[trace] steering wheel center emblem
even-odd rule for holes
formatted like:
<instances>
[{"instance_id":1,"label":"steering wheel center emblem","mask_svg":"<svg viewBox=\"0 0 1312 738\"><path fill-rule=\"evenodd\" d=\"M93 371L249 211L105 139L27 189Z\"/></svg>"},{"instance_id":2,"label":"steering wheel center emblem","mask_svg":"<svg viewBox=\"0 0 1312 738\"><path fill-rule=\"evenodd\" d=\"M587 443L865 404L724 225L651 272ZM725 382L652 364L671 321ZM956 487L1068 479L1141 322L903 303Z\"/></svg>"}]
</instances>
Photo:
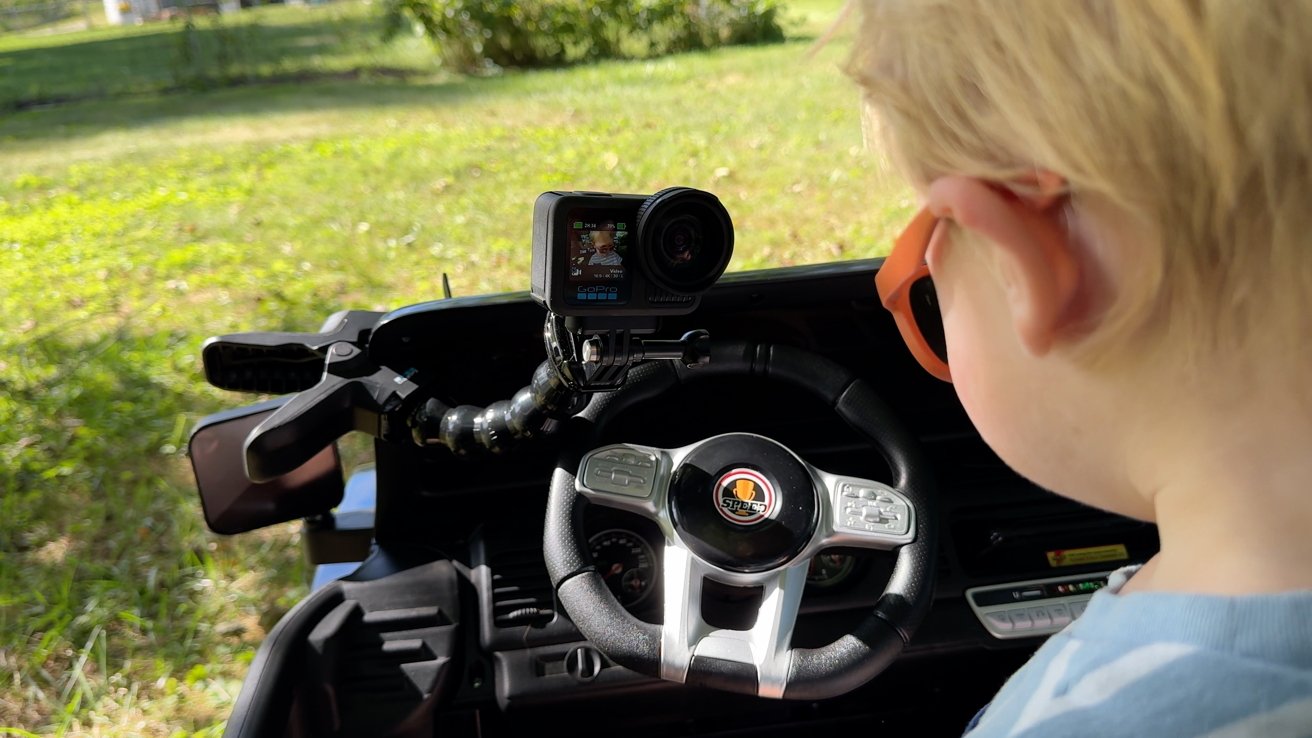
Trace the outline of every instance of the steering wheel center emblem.
<instances>
[{"instance_id":1,"label":"steering wheel center emblem","mask_svg":"<svg viewBox=\"0 0 1312 738\"><path fill-rule=\"evenodd\" d=\"M745 526L754 524L773 515L777 507L777 496L773 487L767 479L757 471L744 468L735 468L722 475L714 487L714 502L717 512L726 520L736 525Z\"/></svg>"}]
</instances>

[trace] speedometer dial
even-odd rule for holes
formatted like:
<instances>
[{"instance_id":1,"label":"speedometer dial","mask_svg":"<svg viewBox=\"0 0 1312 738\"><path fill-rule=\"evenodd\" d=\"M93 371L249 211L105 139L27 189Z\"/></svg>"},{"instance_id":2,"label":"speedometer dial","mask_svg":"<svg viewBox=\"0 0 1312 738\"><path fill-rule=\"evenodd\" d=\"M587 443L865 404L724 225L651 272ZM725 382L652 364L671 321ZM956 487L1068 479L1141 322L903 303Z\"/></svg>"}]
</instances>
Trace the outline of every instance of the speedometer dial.
<instances>
[{"instance_id":1,"label":"speedometer dial","mask_svg":"<svg viewBox=\"0 0 1312 738\"><path fill-rule=\"evenodd\" d=\"M630 610L643 603L654 589L656 581L655 558L651 548L644 538L633 532L621 529L610 529L596 534L589 539L589 548L597 570L621 605Z\"/></svg>"},{"instance_id":2,"label":"speedometer dial","mask_svg":"<svg viewBox=\"0 0 1312 738\"><path fill-rule=\"evenodd\" d=\"M836 586L846 580L850 575L855 567L856 559L850 555L833 553L826 553L815 556L810 562L807 579L808 584L813 587L822 589Z\"/></svg>"}]
</instances>

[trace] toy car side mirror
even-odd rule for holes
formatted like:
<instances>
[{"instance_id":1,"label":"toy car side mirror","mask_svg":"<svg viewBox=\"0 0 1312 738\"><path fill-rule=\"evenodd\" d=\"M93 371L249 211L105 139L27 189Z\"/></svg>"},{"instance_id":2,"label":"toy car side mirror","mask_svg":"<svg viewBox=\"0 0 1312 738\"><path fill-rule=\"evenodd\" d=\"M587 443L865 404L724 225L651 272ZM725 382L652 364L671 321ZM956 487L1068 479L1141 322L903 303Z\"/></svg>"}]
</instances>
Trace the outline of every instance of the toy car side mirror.
<instances>
[{"instance_id":1,"label":"toy car side mirror","mask_svg":"<svg viewBox=\"0 0 1312 738\"><path fill-rule=\"evenodd\" d=\"M252 482L245 471L243 444L253 430L286 404L289 398L285 397L212 415L201 420L192 432L189 444L189 452L208 528L220 534L236 534L330 511L341 502L345 490L340 460L335 444L330 442L298 467L264 482Z\"/></svg>"}]
</instances>

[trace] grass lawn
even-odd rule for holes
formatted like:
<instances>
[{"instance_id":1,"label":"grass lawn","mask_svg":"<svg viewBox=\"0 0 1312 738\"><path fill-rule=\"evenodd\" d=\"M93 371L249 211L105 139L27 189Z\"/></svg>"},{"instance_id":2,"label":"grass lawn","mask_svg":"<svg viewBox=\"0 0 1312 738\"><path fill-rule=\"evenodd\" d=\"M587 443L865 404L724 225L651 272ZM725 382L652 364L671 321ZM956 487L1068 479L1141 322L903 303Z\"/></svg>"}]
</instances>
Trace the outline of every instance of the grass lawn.
<instances>
[{"instance_id":1,"label":"grass lawn","mask_svg":"<svg viewBox=\"0 0 1312 738\"><path fill-rule=\"evenodd\" d=\"M231 16L197 16L190 26L181 20L126 27L104 27L73 34L0 36L0 112L46 104L174 90L193 90L261 80L289 80L311 76L403 76L435 73L437 64L428 44L417 38L404 38L388 44L382 41L383 26L378 8L356 2L310 7L271 6Z\"/></svg>"},{"instance_id":2,"label":"grass lawn","mask_svg":"<svg viewBox=\"0 0 1312 738\"><path fill-rule=\"evenodd\" d=\"M838 71L846 45L842 38L809 58L810 40L837 11L839 0L816 0L796 7L796 42L470 80L437 73L427 47L412 38L381 45L368 5L269 8L243 13L241 24L264 51L218 89L180 89L166 59L186 32L179 25L103 30L58 37L0 37L0 112L0 181L0 597L0 726L59 735L217 735L263 633L306 589L294 525L228 540L205 532L183 451L187 432L198 416L250 400L208 388L201 379L198 345L208 335L254 329L312 329L335 308L394 308L438 295L444 270L458 295L527 288L531 205L540 191L561 188L645 192L680 183L712 190L723 198L738 227L733 270L879 255L912 208L908 194L862 147L855 90ZM118 66L96 64L97 49L117 49ZM81 102L30 108L41 96Z\"/></svg>"}]
</instances>

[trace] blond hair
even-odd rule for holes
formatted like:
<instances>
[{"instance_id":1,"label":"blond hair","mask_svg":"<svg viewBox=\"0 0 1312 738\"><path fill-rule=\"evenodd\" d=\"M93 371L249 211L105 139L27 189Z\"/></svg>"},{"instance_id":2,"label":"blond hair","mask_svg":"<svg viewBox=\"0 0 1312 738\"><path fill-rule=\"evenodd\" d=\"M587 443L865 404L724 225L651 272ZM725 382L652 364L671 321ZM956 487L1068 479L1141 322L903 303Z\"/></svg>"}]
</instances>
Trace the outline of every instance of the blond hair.
<instances>
[{"instance_id":1,"label":"blond hair","mask_svg":"<svg viewBox=\"0 0 1312 738\"><path fill-rule=\"evenodd\" d=\"M1042 167L1066 177L1075 211L1088 203L1110 204L1124 219L1142 224L1154 238L1095 342L1105 350L1170 346L1197 362L1218 351L1252 347L1257 338L1307 353L1312 300L1312 0L859 0L863 18L848 70L863 88L866 109L895 164L919 187L948 172L1005 182Z\"/></svg>"}]
</instances>

